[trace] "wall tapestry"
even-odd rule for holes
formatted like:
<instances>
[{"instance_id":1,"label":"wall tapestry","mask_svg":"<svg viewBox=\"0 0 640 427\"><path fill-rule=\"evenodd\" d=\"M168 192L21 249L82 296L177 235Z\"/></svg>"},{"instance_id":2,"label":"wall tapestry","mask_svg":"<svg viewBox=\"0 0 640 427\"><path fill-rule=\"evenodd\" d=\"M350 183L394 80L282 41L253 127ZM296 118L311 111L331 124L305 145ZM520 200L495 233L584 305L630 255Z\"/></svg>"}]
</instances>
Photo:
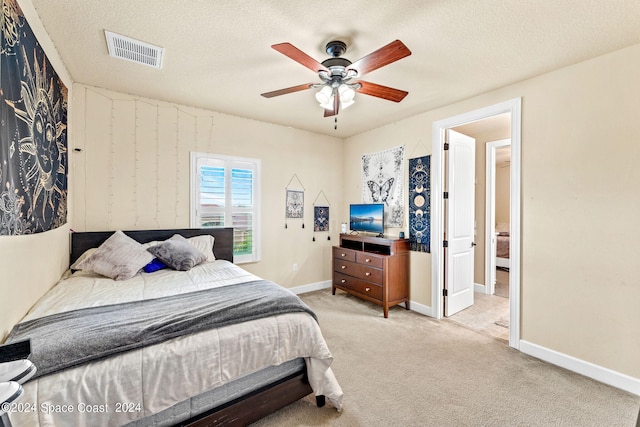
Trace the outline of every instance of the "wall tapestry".
<instances>
[{"instance_id":1,"label":"wall tapestry","mask_svg":"<svg viewBox=\"0 0 640 427\"><path fill-rule=\"evenodd\" d=\"M371 154L362 155L362 186L364 203L384 203L384 227L401 227L403 223L404 211L403 207L404 159L405 145L385 151Z\"/></svg>"},{"instance_id":2,"label":"wall tapestry","mask_svg":"<svg viewBox=\"0 0 640 427\"><path fill-rule=\"evenodd\" d=\"M287 219L304 219L304 193L305 189L297 175L298 174L294 174L285 188L286 192L285 209L285 228L288 228ZM301 188L301 190L294 190L291 188ZM304 222L302 222L302 228L304 228ZM297 184L293 182L297 180Z\"/></svg>"},{"instance_id":3,"label":"wall tapestry","mask_svg":"<svg viewBox=\"0 0 640 427\"><path fill-rule=\"evenodd\" d=\"M304 191L286 190L286 219L302 219L304 211Z\"/></svg>"},{"instance_id":4,"label":"wall tapestry","mask_svg":"<svg viewBox=\"0 0 640 427\"><path fill-rule=\"evenodd\" d=\"M329 232L329 208L330 204L323 190L321 190L316 197L313 203L314 209L314 232Z\"/></svg>"},{"instance_id":5,"label":"wall tapestry","mask_svg":"<svg viewBox=\"0 0 640 427\"><path fill-rule=\"evenodd\" d=\"M0 184L0 235L16 235L36 233L54 229L66 223L67 207L67 89L54 70L15 0L3 0L2 31L0 58Z\"/></svg>"},{"instance_id":6,"label":"wall tapestry","mask_svg":"<svg viewBox=\"0 0 640 427\"><path fill-rule=\"evenodd\" d=\"M409 231L410 249L414 251L425 252L430 252L430 155L417 158L409 159Z\"/></svg>"},{"instance_id":7,"label":"wall tapestry","mask_svg":"<svg viewBox=\"0 0 640 427\"><path fill-rule=\"evenodd\" d=\"M329 231L329 206L314 206L314 232L324 232Z\"/></svg>"}]
</instances>

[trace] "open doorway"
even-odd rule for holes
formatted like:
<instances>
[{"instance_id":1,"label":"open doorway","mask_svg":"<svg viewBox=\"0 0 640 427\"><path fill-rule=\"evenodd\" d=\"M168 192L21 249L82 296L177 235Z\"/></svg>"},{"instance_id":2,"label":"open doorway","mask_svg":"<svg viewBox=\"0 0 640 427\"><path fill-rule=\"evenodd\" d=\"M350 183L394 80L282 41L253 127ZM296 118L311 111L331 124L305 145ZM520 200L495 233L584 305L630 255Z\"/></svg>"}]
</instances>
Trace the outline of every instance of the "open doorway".
<instances>
[{"instance_id":1,"label":"open doorway","mask_svg":"<svg viewBox=\"0 0 640 427\"><path fill-rule=\"evenodd\" d=\"M519 348L520 330L520 291L519 276L520 262L519 258L520 240L520 122L521 100L517 98L509 101L438 121L433 124L432 193L432 312L435 318L440 318L444 315L445 287L445 267L446 259L444 238L445 214L443 197L445 185L445 151L444 144L448 129L457 129L508 113L510 126L509 137L511 141L510 176L510 217L509 232L511 237L509 278L510 284L508 292L508 338L510 347ZM484 278L485 263L484 250L483 255L479 261L477 269L481 271L479 282L476 287L485 290L479 294L487 294L486 280ZM478 241L484 247L486 233L483 220L476 228ZM484 192L480 198L484 200Z\"/></svg>"},{"instance_id":2,"label":"open doorway","mask_svg":"<svg viewBox=\"0 0 640 427\"><path fill-rule=\"evenodd\" d=\"M510 146L511 120L510 113L504 113L474 122L455 127L452 130L468 136L474 140L476 145L474 211L474 239L476 243L474 257L474 305L450 316L445 305L445 315L451 320L489 336L508 342L509 338L509 261L510 161Z\"/></svg>"}]
</instances>

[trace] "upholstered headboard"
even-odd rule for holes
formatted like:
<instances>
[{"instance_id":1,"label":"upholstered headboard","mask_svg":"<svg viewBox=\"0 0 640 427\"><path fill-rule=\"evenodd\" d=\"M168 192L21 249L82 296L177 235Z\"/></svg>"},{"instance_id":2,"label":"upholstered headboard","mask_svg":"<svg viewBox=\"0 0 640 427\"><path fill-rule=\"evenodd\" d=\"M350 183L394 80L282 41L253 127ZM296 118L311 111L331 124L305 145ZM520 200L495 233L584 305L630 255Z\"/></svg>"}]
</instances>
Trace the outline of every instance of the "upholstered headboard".
<instances>
[{"instance_id":1,"label":"upholstered headboard","mask_svg":"<svg viewBox=\"0 0 640 427\"><path fill-rule=\"evenodd\" d=\"M215 238L214 245L214 254L217 259L227 260L233 262L233 228L203 228L201 229L175 229L123 231L124 233L140 243L145 243L156 240L159 241L166 240L175 234L179 234L187 238L205 234L211 235ZM101 231L99 232L75 232L71 233L71 243L70 264L73 264L86 250L100 246L115 231Z\"/></svg>"}]
</instances>

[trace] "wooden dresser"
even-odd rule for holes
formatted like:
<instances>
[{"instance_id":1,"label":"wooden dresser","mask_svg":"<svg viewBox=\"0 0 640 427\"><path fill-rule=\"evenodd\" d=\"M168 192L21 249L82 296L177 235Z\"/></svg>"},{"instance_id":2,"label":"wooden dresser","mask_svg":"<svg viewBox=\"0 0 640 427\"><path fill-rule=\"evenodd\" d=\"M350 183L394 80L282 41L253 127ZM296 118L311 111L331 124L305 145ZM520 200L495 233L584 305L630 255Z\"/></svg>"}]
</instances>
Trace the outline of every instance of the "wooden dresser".
<instances>
[{"instance_id":1,"label":"wooden dresser","mask_svg":"<svg viewBox=\"0 0 640 427\"><path fill-rule=\"evenodd\" d=\"M404 302L406 309L410 309L409 255L409 239L374 237L356 235L340 234L340 246L333 246L333 275L332 292L335 296L336 289L340 289L353 295L382 306L385 319L390 307Z\"/></svg>"}]
</instances>

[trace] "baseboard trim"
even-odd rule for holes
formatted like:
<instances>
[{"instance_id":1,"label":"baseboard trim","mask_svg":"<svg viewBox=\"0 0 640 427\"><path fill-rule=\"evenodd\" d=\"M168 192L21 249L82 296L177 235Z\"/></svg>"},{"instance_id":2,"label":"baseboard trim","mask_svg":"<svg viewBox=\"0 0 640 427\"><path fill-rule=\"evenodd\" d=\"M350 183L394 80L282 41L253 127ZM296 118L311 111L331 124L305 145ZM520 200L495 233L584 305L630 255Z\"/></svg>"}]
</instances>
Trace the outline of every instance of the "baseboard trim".
<instances>
[{"instance_id":1,"label":"baseboard trim","mask_svg":"<svg viewBox=\"0 0 640 427\"><path fill-rule=\"evenodd\" d=\"M486 294L486 286L483 284L474 283L474 292L484 294Z\"/></svg>"},{"instance_id":2,"label":"baseboard trim","mask_svg":"<svg viewBox=\"0 0 640 427\"><path fill-rule=\"evenodd\" d=\"M520 345L519 350L524 353L553 364L580 374L598 381L640 396L640 379L632 377L586 361L528 342L524 340L520 340Z\"/></svg>"},{"instance_id":3,"label":"baseboard trim","mask_svg":"<svg viewBox=\"0 0 640 427\"><path fill-rule=\"evenodd\" d=\"M412 301L410 301L411 312L412 311L414 311L420 314L427 315L425 316L433 317L433 312L432 307L428 306Z\"/></svg>"},{"instance_id":4,"label":"baseboard trim","mask_svg":"<svg viewBox=\"0 0 640 427\"><path fill-rule=\"evenodd\" d=\"M331 288L332 283L331 279L326 281L318 282L305 285L298 286L288 289L296 294L302 294L315 291L324 289Z\"/></svg>"}]
</instances>

